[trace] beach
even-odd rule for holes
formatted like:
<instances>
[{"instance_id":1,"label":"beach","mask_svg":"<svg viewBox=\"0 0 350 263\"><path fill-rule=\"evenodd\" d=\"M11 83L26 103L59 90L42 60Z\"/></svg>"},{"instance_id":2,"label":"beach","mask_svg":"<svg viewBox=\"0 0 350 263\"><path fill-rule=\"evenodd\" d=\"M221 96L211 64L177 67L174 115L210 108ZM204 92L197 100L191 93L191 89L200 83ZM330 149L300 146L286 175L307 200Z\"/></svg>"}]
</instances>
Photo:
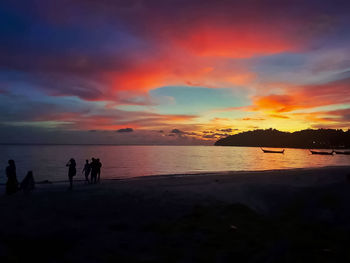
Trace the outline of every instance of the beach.
<instances>
[{"instance_id":1,"label":"beach","mask_svg":"<svg viewBox=\"0 0 350 263\"><path fill-rule=\"evenodd\" d=\"M69 183L41 184L30 194L26 195L20 192L10 196L1 195L0 200L1 213L0 220L0 262L21 262L33 259L38 262L234 262L345 262L350 260L348 248L350 232L350 183L348 179L350 172L350 166L242 172L224 172L188 175L184 174L132 178L123 180L102 180L100 184L90 185L83 182L76 182L72 191L67 190Z\"/></svg>"}]
</instances>

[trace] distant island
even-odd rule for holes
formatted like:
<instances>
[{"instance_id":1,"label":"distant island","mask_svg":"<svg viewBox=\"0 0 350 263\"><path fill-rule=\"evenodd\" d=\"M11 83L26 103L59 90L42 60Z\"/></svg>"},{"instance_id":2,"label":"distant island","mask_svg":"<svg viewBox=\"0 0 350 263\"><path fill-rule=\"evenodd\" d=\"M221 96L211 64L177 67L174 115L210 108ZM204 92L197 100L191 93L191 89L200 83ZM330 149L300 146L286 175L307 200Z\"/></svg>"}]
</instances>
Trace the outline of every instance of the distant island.
<instances>
[{"instance_id":1,"label":"distant island","mask_svg":"<svg viewBox=\"0 0 350 263\"><path fill-rule=\"evenodd\" d=\"M319 129L317 130L309 129L293 132L292 133L279 131L271 128L266 130L261 129L239 133L234 135L230 135L215 142L215 146L236 146L259 147L293 148L332 149L346 149L350 148L350 130L344 131L340 129Z\"/></svg>"}]
</instances>

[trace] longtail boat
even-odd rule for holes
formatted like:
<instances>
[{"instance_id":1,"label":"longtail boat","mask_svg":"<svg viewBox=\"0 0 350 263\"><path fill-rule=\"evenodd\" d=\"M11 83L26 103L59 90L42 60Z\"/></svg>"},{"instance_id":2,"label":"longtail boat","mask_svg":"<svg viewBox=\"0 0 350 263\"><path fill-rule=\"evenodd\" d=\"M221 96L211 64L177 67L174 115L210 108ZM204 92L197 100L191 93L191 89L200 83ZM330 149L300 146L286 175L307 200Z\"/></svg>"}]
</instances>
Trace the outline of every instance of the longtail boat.
<instances>
[{"instance_id":1,"label":"longtail boat","mask_svg":"<svg viewBox=\"0 0 350 263\"><path fill-rule=\"evenodd\" d=\"M283 154L285 150L284 149L280 151L271 150L267 150L262 148L260 149L265 153L278 153Z\"/></svg>"},{"instance_id":2,"label":"longtail boat","mask_svg":"<svg viewBox=\"0 0 350 263\"><path fill-rule=\"evenodd\" d=\"M350 155L350 151L334 151L334 153L338 154L349 155Z\"/></svg>"},{"instance_id":3,"label":"longtail boat","mask_svg":"<svg viewBox=\"0 0 350 263\"><path fill-rule=\"evenodd\" d=\"M327 152L315 151L310 150L311 154L322 155L333 155L334 151L331 152Z\"/></svg>"}]
</instances>

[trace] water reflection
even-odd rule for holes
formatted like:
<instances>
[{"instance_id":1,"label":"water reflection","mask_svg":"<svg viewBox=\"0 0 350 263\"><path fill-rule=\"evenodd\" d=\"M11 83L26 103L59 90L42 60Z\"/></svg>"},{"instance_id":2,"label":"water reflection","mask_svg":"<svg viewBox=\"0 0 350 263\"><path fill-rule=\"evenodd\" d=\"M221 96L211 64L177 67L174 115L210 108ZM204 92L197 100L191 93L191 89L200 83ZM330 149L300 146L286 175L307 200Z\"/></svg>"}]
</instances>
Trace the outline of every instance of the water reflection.
<instances>
[{"instance_id":1,"label":"water reflection","mask_svg":"<svg viewBox=\"0 0 350 263\"><path fill-rule=\"evenodd\" d=\"M8 159L16 159L18 177L21 181L27 170L34 170L37 180L66 180L66 169L65 165L67 158L75 158L77 165L77 173L79 178L83 179L82 170L86 159L93 157L100 158L103 163L102 178L126 178L140 176L168 174L225 171L258 170L313 167L318 167L334 165L350 165L350 156L343 155L325 156L311 155L308 150L298 149L286 149L285 154L264 154L260 148L242 147L186 146L0 146L0 180L4 183L4 169Z\"/></svg>"}]
</instances>

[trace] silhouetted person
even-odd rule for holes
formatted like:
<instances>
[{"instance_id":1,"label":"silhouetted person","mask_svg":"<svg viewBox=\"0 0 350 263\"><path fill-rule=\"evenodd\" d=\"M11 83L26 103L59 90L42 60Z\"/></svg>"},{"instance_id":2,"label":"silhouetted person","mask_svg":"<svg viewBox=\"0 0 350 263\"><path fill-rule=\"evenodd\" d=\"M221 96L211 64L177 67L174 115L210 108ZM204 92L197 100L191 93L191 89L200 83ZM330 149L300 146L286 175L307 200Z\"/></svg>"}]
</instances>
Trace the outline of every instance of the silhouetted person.
<instances>
[{"instance_id":1,"label":"silhouetted person","mask_svg":"<svg viewBox=\"0 0 350 263\"><path fill-rule=\"evenodd\" d=\"M31 192L35 187L35 183L32 171L28 171L28 172L26 176L23 180L20 185L20 189L26 194Z\"/></svg>"},{"instance_id":2,"label":"silhouetted person","mask_svg":"<svg viewBox=\"0 0 350 263\"><path fill-rule=\"evenodd\" d=\"M76 163L74 159L72 157L66 165L68 168L69 166L68 174L70 185L69 189L72 189L73 185L73 178L76 174Z\"/></svg>"},{"instance_id":3,"label":"silhouetted person","mask_svg":"<svg viewBox=\"0 0 350 263\"><path fill-rule=\"evenodd\" d=\"M101 164L100 159L98 159L96 160L97 172L97 180L99 183L100 179L101 172L102 162Z\"/></svg>"},{"instance_id":4,"label":"silhouetted person","mask_svg":"<svg viewBox=\"0 0 350 263\"><path fill-rule=\"evenodd\" d=\"M90 163L91 167L91 183L97 184L96 183L98 171L98 164L96 159L94 158L92 158L92 162Z\"/></svg>"},{"instance_id":5,"label":"silhouetted person","mask_svg":"<svg viewBox=\"0 0 350 263\"><path fill-rule=\"evenodd\" d=\"M86 162L82 171L82 173L85 173L85 177L87 182L90 183L89 179L89 175L91 171L91 166L88 160L86 160Z\"/></svg>"},{"instance_id":6,"label":"silhouetted person","mask_svg":"<svg viewBox=\"0 0 350 263\"><path fill-rule=\"evenodd\" d=\"M8 181L7 179L6 188L6 194L8 194L9 195L14 193L17 192L18 188L18 183L16 175L16 168L14 160L9 160L8 163L9 164L6 168L6 174Z\"/></svg>"}]
</instances>

